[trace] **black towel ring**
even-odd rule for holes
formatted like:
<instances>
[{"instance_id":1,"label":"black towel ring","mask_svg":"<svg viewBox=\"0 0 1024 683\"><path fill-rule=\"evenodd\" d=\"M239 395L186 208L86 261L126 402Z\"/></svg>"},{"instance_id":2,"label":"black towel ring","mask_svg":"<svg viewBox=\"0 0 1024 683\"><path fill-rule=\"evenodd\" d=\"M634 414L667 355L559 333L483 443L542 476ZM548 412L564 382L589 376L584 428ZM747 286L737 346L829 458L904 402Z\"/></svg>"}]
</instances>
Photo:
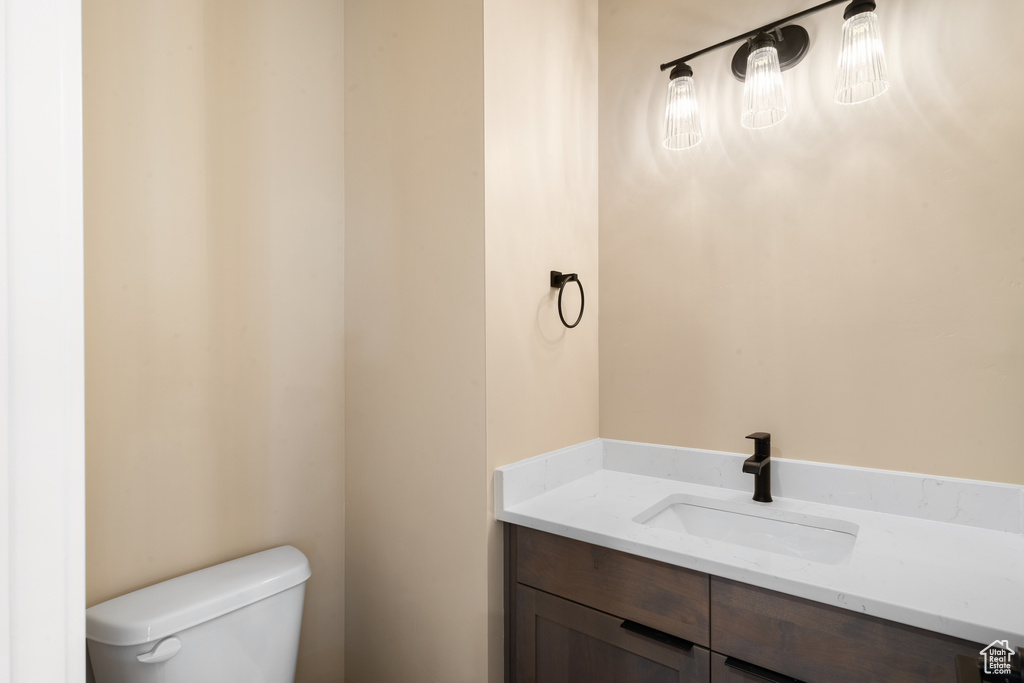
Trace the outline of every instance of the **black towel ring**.
<instances>
[{"instance_id":1,"label":"black towel ring","mask_svg":"<svg viewBox=\"0 0 1024 683\"><path fill-rule=\"evenodd\" d=\"M580 322L583 315L585 303L585 297L583 287L576 273L564 274L557 271L550 271L550 287L559 289L558 302L558 313L562 323L565 327L570 329L576 327ZM581 299L581 305L578 317L574 323L570 324L566 321L562 311L562 295L565 287L568 282L575 282L579 288Z\"/></svg>"}]
</instances>

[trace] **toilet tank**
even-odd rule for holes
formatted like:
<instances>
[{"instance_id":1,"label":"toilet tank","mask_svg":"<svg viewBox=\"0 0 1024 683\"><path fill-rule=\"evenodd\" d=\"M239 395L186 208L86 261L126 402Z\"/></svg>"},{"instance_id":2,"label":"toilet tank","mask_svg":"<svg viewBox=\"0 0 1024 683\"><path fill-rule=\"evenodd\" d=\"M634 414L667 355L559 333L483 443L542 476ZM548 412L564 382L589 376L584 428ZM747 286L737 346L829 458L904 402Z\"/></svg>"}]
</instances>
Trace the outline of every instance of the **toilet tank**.
<instances>
[{"instance_id":1,"label":"toilet tank","mask_svg":"<svg viewBox=\"0 0 1024 683\"><path fill-rule=\"evenodd\" d=\"M307 558L293 546L282 546L200 570L110 600L85 610L87 643L96 683L293 683L294 678L306 581L311 573Z\"/></svg>"}]
</instances>

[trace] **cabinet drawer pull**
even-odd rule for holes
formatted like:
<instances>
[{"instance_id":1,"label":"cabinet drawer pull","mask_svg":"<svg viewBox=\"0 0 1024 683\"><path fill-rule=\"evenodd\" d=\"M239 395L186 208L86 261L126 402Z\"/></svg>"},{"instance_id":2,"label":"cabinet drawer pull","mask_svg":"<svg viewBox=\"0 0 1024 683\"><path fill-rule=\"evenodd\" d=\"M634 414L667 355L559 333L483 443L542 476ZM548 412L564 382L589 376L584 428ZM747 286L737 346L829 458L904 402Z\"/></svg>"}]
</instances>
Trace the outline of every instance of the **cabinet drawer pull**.
<instances>
[{"instance_id":1,"label":"cabinet drawer pull","mask_svg":"<svg viewBox=\"0 0 1024 683\"><path fill-rule=\"evenodd\" d=\"M725 661L725 666L774 683L804 683L796 679L749 663L732 657L727 657Z\"/></svg>"},{"instance_id":2,"label":"cabinet drawer pull","mask_svg":"<svg viewBox=\"0 0 1024 683\"><path fill-rule=\"evenodd\" d=\"M689 652L695 643L678 637L643 625L629 620L624 620L619 627L631 632L684 651Z\"/></svg>"}]
</instances>

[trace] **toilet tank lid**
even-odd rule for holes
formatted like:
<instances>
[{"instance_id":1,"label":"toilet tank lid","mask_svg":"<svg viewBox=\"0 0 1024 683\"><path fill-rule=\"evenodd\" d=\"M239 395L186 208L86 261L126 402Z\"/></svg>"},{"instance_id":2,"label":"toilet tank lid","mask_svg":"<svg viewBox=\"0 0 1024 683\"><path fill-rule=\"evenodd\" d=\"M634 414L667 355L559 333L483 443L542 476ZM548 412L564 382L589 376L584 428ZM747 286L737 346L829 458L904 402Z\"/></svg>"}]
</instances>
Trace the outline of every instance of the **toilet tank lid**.
<instances>
[{"instance_id":1,"label":"toilet tank lid","mask_svg":"<svg viewBox=\"0 0 1024 683\"><path fill-rule=\"evenodd\" d=\"M303 583L311 574L309 562L302 552L291 546L282 546L220 564L153 585L93 606L86 610L86 635L89 640L116 646L130 646L157 640L218 617Z\"/></svg>"}]
</instances>

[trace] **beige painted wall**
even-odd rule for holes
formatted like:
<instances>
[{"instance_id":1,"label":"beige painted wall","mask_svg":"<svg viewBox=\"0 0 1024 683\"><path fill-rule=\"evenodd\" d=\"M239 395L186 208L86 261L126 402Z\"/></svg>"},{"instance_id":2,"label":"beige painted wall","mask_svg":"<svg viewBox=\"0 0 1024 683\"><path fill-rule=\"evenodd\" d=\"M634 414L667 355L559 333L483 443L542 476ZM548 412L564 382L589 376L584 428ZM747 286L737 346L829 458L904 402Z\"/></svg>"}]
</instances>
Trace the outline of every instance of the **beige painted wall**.
<instances>
[{"instance_id":1,"label":"beige painted wall","mask_svg":"<svg viewBox=\"0 0 1024 683\"><path fill-rule=\"evenodd\" d=\"M349 683L433 682L478 683L487 677L487 614L485 380L483 46L481 1L349 0L346 4L346 378L347 387L346 676Z\"/></svg>"},{"instance_id":2,"label":"beige painted wall","mask_svg":"<svg viewBox=\"0 0 1024 683\"><path fill-rule=\"evenodd\" d=\"M812 36L812 50L802 64L785 74L792 113L780 126L755 133L737 125L742 88L728 73L729 49L693 61L707 139L693 151L670 153L659 147L667 79L656 65L800 8L805 3L738 0L724 7L695 0L602 0L600 17L601 225L601 436L745 452L744 435L759 430L771 431L777 456L1024 484L1020 426L1024 408L1024 179L1019 115L1024 96L1013 64L1024 4L993 1L906 0L878 5L893 86L883 98L850 108L834 105L831 98L842 9L828 10L804 22Z\"/></svg>"},{"instance_id":3,"label":"beige painted wall","mask_svg":"<svg viewBox=\"0 0 1024 683\"><path fill-rule=\"evenodd\" d=\"M305 551L313 567L305 608L298 677L301 683L341 681L344 666L343 79L343 5L341 0L184 0L142 3L131 0L88 0L84 3L87 431L87 600L90 605L175 575L288 542Z\"/></svg>"},{"instance_id":4,"label":"beige painted wall","mask_svg":"<svg viewBox=\"0 0 1024 683\"><path fill-rule=\"evenodd\" d=\"M599 311L597 184L597 0L486 0L484 7L484 72L487 369L487 478L489 533L490 652L491 682L502 681L502 526L493 522L492 473L496 467L598 436L598 331ZM556 291L549 287L549 271L578 272L587 298L582 322L570 331L558 319ZM572 322L579 308L579 292L570 284L563 298L564 315Z\"/></svg>"},{"instance_id":5,"label":"beige painted wall","mask_svg":"<svg viewBox=\"0 0 1024 683\"><path fill-rule=\"evenodd\" d=\"M489 469L598 436L598 327L599 291L597 247L597 0L487 0L485 7L486 249L487 318L487 448ZM557 291L549 287L549 271L577 272L585 287L586 305L581 325L570 330L562 326L557 313ZM580 308L578 289L570 284L563 298L563 312L571 322Z\"/></svg>"}]
</instances>

